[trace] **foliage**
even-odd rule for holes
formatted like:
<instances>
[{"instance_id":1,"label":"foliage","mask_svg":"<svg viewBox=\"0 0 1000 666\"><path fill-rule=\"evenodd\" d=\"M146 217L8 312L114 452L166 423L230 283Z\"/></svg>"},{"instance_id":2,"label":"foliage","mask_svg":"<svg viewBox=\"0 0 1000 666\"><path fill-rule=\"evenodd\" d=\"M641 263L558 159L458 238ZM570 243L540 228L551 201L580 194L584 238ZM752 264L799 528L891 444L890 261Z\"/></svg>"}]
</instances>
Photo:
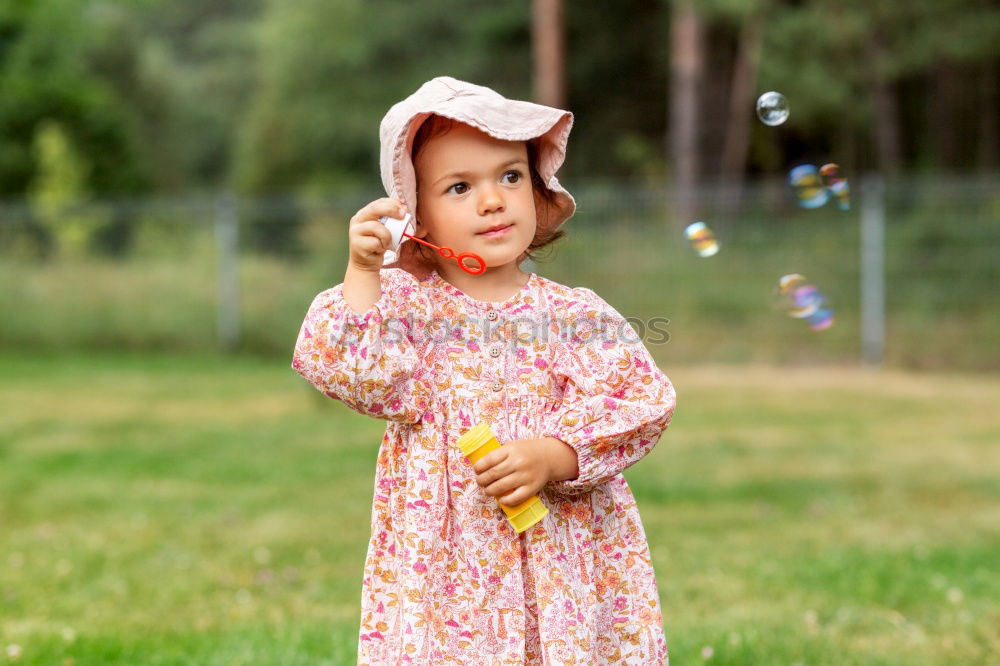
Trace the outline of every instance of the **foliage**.
<instances>
[{"instance_id":1,"label":"foliage","mask_svg":"<svg viewBox=\"0 0 1000 666\"><path fill-rule=\"evenodd\" d=\"M531 97L530 0L500 3L439 0L408 4L383 0L275 0L191 2L94 0L83 7L74 0L21 0L0 6L0 195L25 193L38 166L30 148L40 122L57 121L92 166L87 185L91 192L108 193L232 186L246 192L329 191L373 184L377 157L377 124L386 109L433 75L448 74L478 81L518 97ZM830 154L865 141L873 119L867 86L874 67L899 85L934 80L943 65L956 80L955 113L972 119L978 105L989 101L986 78L996 75L1000 9L985 0L814 0L807 2L707 0L695 3L705 24L708 67L703 103L708 116L724 108L739 25L757 15L764 17L758 89L780 89L792 100L793 116L777 139L756 126L750 168L769 170L802 156L801 143ZM664 172L670 2L566 4L568 106L578 115L567 171L571 174L656 178ZM903 91L902 130L921 127L906 108L932 102L933 85ZM927 156L915 131L904 139L911 166ZM975 165L977 148L965 140L955 165ZM885 52L873 62L865 44L876 33Z\"/></svg>"},{"instance_id":2,"label":"foliage","mask_svg":"<svg viewBox=\"0 0 1000 666\"><path fill-rule=\"evenodd\" d=\"M28 189L39 165L32 155L32 145L39 125L48 120L58 122L91 165L87 184L90 191L126 191L138 189L148 183L143 165L137 158L137 142L130 132L130 111L121 104L109 82L91 70L83 56L97 46L99 38L94 23L102 4L88 4L82 13L80 5L73 0L26 0L18 3L5 3L0 11L0 195L24 194Z\"/></svg>"},{"instance_id":3,"label":"foliage","mask_svg":"<svg viewBox=\"0 0 1000 666\"><path fill-rule=\"evenodd\" d=\"M378 124L388 108L433 75L446 74L499 84L520 85L511 94L527 95L523 73L530 66L525 42L527 2L475 5L471 11L454 11L455 4L438 0L420 3L350 0L308 0L292 3L275 0L268 3L259 23L258 44L260 79L253 93L238 142L239 154L233 177L242 190L256 192L329 189L337 190L373 182L377 172Z\"/></svg>"},{"instance_id":4,"label":"foliage","mask_svg":"<svg viewBox=\"0 0 1000 666\"><path fill-rule=\"evenodd\" d=\"M90 165L78 154L59 124L47 121L39 126L35 143L38 171L30 193L35 218L54 240L57 251L65 255L82 256L90 249L92 240L106 223L99 212L86 207L86 181Z\"/></svg>"}]
</instances>

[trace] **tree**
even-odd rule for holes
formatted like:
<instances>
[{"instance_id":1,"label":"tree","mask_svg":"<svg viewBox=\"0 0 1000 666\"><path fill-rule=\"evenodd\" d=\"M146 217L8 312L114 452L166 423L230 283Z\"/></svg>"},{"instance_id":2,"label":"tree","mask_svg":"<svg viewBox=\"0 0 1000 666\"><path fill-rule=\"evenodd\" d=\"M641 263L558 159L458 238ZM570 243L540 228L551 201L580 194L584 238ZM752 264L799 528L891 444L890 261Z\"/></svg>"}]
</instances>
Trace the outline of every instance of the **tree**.
<instances>
[{"instance_id":1,"label":"tree","mask_svg":"<svg viewBox=\"0 0 1000 666\"><path fill-rule=\"evenodd\" d=\"M0 194L25 193L37 170L32 147L39 124L47 120L57 121L82 154L90 155L91 165L86 185L89 190L108 192L137 189L145 183L144 171L135 161L135 144L128 130L127 113L106 84L90 75L84 55L94 36L88 21L79 19L79 5L68 0L38 0L34 2L8 4L0 12L0 34L5 37L0 54Z\"/></svg>"},{"instance_id":2,"label":"tree","mask_svg":"<svg viewBox=\"0 0 1000 666\"><path fill-rule=\"evenodd\" d=\"M563 7L562 0L533 0L532 29L532 36L534 67L534 95L537 103L558 108L563 108L565 104L565 61Z\"/></svg>"},{"instance_id":3,"label":"tree","mask_svg":"<svg viewBox=\"0 0 1000 666\"><path fill-rule=\"evenodd\" d=\"M54 241L57 252L65 256L82 256L89 250L92 240L106 223L102 216L85 207L88 201L87 190L89 167L86 161L74 148L68 136L58 123L49 121L39 125L35 140L37 172L31 187L30 197L35 217Z\"/></svg>"},{"instance_id":4,"label":"tree","mask_svg":"<svg viewBox=\"0 0 1000 666\"><path fill-rule=\"evenodd\" d=\"M689 224L695 220L695 189L697 185L699 172L699 101L698 94L703 75L702 24L691 0L679 0L672 5L671 24L670 59L671 64L670 103L670 147L675 171L674 179L676 199L675 218L683 225Z\"/></svg>"}]
</instances>

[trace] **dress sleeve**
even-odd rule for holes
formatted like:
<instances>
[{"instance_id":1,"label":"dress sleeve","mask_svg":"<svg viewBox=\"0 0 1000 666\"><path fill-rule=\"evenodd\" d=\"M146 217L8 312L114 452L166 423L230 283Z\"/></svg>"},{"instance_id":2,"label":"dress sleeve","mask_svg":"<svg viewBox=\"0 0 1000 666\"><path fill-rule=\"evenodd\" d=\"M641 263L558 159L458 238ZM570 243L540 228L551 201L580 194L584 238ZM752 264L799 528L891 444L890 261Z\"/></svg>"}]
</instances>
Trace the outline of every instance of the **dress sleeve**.
<instances>
[{"instance_id":1,"label":"dress sleeve","mask_svg":"<svg viewBox=\"0 0 1000 666\"><path fill-rule=\"evenodd\" d=\"M429 408L431 384L424 375L422 362L426 345L420 342L419 324L429 320L430 303L413 277L403 269L383 269L380 274L382 296L364 315L357 315L344 299L342 284L320 293L312 302L298 335L291 367L316 388L330 397L341 401L358 412L378 418L405 423L418 423Z\"/></svg>"},{"instance_id":2,"label":"dress sleeve","mask_svg":"<svg viewBox=\"0 0 1000 666\"><path fill-rule=\"evenodd\" d=\"M576 494L586 492L611 479L650 452L671 420L676 402L674 387L660 370L632 326L612 307L590 290L581 288L573 291L579 299L571 311L572 332L560 346L553 369L563 387L562 403L552 414L548 436L559 438L577 452L579 473L576 479L549 483L549 489L566 494Z\"/></svg>"}]
</instances>

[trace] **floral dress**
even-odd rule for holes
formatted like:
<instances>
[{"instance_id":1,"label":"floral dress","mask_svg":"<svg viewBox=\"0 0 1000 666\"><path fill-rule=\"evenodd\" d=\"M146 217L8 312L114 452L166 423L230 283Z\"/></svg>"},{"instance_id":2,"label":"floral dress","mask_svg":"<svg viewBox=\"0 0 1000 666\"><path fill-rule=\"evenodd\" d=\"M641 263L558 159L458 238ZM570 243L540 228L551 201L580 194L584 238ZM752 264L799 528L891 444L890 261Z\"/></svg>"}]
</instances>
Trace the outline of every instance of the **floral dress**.
<instances>
[{"instance_id":1,"label":"floral dress","mask_svg":"<svg viewBox=\"0 0 1000 666\"><path fill-rule=\"evenodd\" d=\"M343 298L342 284L318 294L309 309L295 347L292 367L319 390L364 414L388 420L377 461L369 546L364 571L358 664L580 664L662 664L668 662L659 598L647 542L635 501L621 472L650 452L673 415L675 392L632 328L619 314L588 288L570 288L531 273L525 286L501 304L475 300L434 273L420 280L400 268L381 271L381 298L363 315L356 315ZM539 494L551 513L520 536L514 532L495 500L476 484L474 472L455 444L459 436L482 420L488 423L501 442L553 436L570 445L578 454L579 477L546 485Z\"/></svg>"}]
</instances>

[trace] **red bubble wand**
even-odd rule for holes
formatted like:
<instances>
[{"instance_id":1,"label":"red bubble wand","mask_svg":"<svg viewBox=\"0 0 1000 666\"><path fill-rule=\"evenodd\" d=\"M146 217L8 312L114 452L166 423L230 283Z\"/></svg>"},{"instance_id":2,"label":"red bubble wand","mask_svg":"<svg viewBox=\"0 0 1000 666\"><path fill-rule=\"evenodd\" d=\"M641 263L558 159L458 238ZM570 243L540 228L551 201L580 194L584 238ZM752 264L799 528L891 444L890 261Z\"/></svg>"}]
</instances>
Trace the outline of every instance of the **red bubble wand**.
<instances>
[{"instance_id":1,"label":"red bubble wand","mask_svg":"<svg viewBox=\"0 0 1000 666\"><path fill-rule=\"evenodd\" d=\"M486 268L485 262L480 256L473 253L466 252L456 255L452 249L447 247L440 247L426 241L405 233L401 234L412 240L436 250L442 258L449 259L455 259L461 269L471 275L478 275L483 273ZM478 267L470 267L465 262L470 259L478 262Z\"/></svg>"},{"instance_id":2,"label":"red bubble wand","mask_svg":"<svg viewBox=\"0 0 1000 666\"><path fill-rule=\"evenodd\" d=\"M411 217L408 213L404 218L400 219L384 217L380 219L389 229L393 236L391 250L398 251L401 237L405 237L436 250L443 259L454 259L461 269L471 275L479 275L486 271L485 261L478 255L467 252L456 254L451 248L438 246L409 234L404 231L410 224ZM465 263L469 260L473 260L478 263L478 267L471 267Z\"/></svg>"}]
</instances>

